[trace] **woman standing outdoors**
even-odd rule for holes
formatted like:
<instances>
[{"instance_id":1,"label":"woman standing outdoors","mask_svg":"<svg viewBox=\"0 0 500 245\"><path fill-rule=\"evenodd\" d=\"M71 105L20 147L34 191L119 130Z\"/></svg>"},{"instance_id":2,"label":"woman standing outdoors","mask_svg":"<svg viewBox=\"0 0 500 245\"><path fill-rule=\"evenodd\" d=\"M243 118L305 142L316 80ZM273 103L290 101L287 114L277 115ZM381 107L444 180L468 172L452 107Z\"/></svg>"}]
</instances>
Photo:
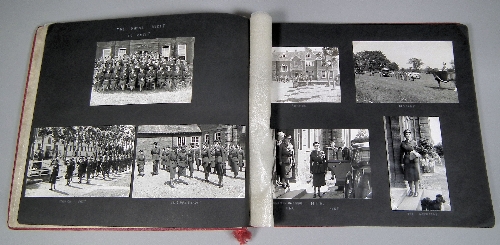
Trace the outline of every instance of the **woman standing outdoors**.
<instances>
[{"instance_id":1,"label":"woman standing outdoors","mask_svg":"<svg viewBox=\"0 0 500 245\"><path fill-rule=\"evenodd\" d=\"M327 165L324 152L320 150L320 145L317 141L313 143L314 150L311 152L310 157L310 171L312 175L313 173L313 181L314 193L313 198L316 198L316 195L321 198L321 193L320 189L322 185L323 186L326 185L325 176L327 169Z\"/></svg>"},{"instance_id":2,"label":"woman standing outdoors","mask_svg":"<svg viewBox=\"0 0 500 245\"><path fill-rule=\"evenodd\" d=\"M409 187L408 196L412 196L416 197L419 195L418 190L420 175L420 168L418 158L422 157L415 149L417 145L415 141L411 139L411 130L407 129L403 131L404 139L401 144L401 154L402 158L401 162L403 166L404 174L404 180L408 181Z\"/></svg>"},{"instance_id":3,"label":"woman standing outdoors","mask_svg":"<svg viewBox=\"0 0 500 245\"><path fill-rule=\"evenodd\" d=\"M56 190L55 184L56 184L58 173L59 175L59 157L56 157L51 163L51 173L49 179L49 181L51 185L49 190Z\"/></svg>"}]
</instances>

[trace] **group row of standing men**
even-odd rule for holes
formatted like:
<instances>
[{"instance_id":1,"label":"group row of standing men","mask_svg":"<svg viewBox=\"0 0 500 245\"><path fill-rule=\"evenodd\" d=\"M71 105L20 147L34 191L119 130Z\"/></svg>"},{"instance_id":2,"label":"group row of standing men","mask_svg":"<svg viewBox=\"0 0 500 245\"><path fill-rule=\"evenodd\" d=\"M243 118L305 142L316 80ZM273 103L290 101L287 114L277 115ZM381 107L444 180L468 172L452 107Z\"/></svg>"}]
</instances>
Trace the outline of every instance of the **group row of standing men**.
<instances>
[{"instance_id":1,"label":"group row of standing men","mask_svg":"<svg viewBox=\"0 0 500 245\"><path fill-rule=\"evenodd\" d=\"M69 186L73 181L73 177L76 169L79 182L77 183L82 183L82 180L86 179L86 183L89 184L91 179L93 179L101 174L103 179L110 178L110 173L115 173L115 174L123 172L131 168L133 160L130 154L98 153L96 157L92 156L88 157L88 156L73 157L63 162L66 167L66 175L65 173L66 185ZM50 190L56 190L55 186L59 172L59 169L61 160L60 155L51 160L50 169L51 167L51 173L49 179L51 186Z\"/></svg>"},{"instance_id":2,"label":"group row of standing men","mask_svg":"<svg viewBox=\"0 0 500 245\"><path fill-rule=\"evenodd\" d=\"M231 145L227 147L220 146L220 141L216 141L211 145L204 143L201 147L181 146L167 147L160 150L157 142L154 142L151 151L151 157L153 164L153 169L152 176L157 175L161 164L162 168L170 173L169 184L173 187L176 173L178 179L186 175L187 169L190 173L189 177L193 177L194 167L195 163L198 171L200 166L204 168L205 181L209 182L209 176L212 171L218 175L218 186L223 188L223 179L226 174L226 165L229 164L233 173L235 179L243 168L245 160L245 154L243 149L238 145ZM140 150L137 158L138 176L144 176L144 167L146 160L143 150Z\"/></svg>"},{"instance_id":3,"label":"group row of standing men","mask_svg":"<svg viewBox=\"0 0 500 245\"><path fill-rule=\"evenodd\" d=\"M151 53L145 52L137 52L131 55L125 55L117 57L104 57L96 60L95 64L94 79L94 91L122 90L148 90L163 89L168 91L172 91L191 84L193 75L192 65L187 63L187 61L174 57L162 57L156 52Z\"/></svg>"}]
</instances>

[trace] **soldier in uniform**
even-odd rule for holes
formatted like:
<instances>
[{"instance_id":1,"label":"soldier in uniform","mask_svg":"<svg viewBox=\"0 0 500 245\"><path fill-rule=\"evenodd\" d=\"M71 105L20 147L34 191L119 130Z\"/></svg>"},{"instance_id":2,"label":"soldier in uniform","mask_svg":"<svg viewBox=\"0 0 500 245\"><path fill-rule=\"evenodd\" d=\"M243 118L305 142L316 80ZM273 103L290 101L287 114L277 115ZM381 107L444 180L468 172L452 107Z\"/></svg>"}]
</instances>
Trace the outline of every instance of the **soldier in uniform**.
<instances>
[{"instance_id":1,"label":"soldier in uniform","mask_svg":"<svg viewBox=\"0 0 500 245\"><path fill-rule=\"evenodd\" d=\"M161 88L166 87L166 84L167 74L166 70L165 70L163 65L160 65L158 72L157 70L157 75L158 87Z\"/></svg>"},{"instance_id":2,"label":"soldier in uniform","mask_svg":"<svg viewBox=\"0 0 500 245\"><path fill-rule=\"evenodd\" d=\"M193 176L194 167L195 155L194 149L191 147L190 146L187 150L187 162L188 168L190 172L190 176L188 177L192 178Z\"/></svg>"},{"instance_id":3,"label":"soldier in uniform","mask_svg":"<svg viewBox=\"0 0 500 245\"><path fill-rule=\"evenodd\" d=\"M140 91L142 91L144 87L146 80L145 75L146 77L145 70L142 68L140 68L138 73L137 78L139 86Z\"/></svg>"},{"instance_id":4,"label":"soldier in uniform","mask_svg":"<svg viewBox=\"0 0 500 245\"><path fill-rule=\"evenodd\" d=\"M93 161L87 157L85 157L86 167L86 183L88 184L90 183L89 180L92 174L92 167Z\"/></svg>"},{"instance_id":5,"label":"soldier in uniform","mask_svg":"<svg viewBox=\"0 0 500 245\"><path fill-rule=\"evenodd\" d=\"M223 187L223 180L224 174L223 163L227 160L225 159L226 153L223 147L220 146L220 142L215 140L215 144L211 152L212 156L214 156L215 167L219 182L218 181L219 188Z\"/></svg>"},{"instance_id":6,"label":"soldier in uniform","mask_svg":"<svg viewBox=\"0 0 500 245\"><path fill-rule=\"evenodd\" d=\"M102 165L102 169L103 179L107 178L106 177L106 175L109 179L109 174L111 161L110 156L108 152L106 152L103 156Z\"/></svg>"},{"instance_id":7,"label":"soldier in uniform","mask_svg":"<svg viewBox=\"0 0 500 245\"><path fill-rule=\"evenodd\" d=\"M131 91L135 89L136 84L137 80L137 75L138 77L136 70L133 68L132 67L129 75L129 78L128 87Z\"/></svg>"},{"instance_id":8,"label":"soldier in uniform","mask_svg":"<svg viewBox=\"0 0 500 245\"><path fill-rule=\"evenodd\" d=\"M152 150L151 151L152 158L153 164L153 171L152 175L158 175L158 170L160 158L160 150L157 145L157 142L154 142L154 146Z\"/></svg>"},{"instance_id":9,"label":"soldier in uniform","mask_svg":"<svg viewBox=\"0 0 500 245\"><path fill-rule=\"evenodd\" d=\"M204 169L205 177L205 181L209 182L208 178L211 171L210 155L210 151L208 147L207 143L204 143L201 152L202 161L202 165Z\"/></svg>"},{"instance_id":10,"label":"soldier in uniform","mask_svg":"<svg viewBox=\"0 0 500 245\"><path fill-rule=\"evenodd\" d=\"M174 183L176 171L178 158L177 152L175 147L174 147L170 150L169 155L169 159L168 166L170 174L170 185L173 185Z\"/></svg>"},{"instance_id":11,"label":"soldier in uniform","mask_svg":"<svg viewBox=\"0 0 500 245\"><path fill-rule=\"evenodd\" d=\"M67 160L66 163L67 169L66 167L66 172L65 179L67 180L67 184L65 185L69 186L72 181L73 173L75 169L75 162L73 158L70 159L72 160Z\"/></svg>"},{"instance_id":12,"label":"soldier in uniform","mask_svg":"<svg viewBox=\"0 0 500 245\"><path fill-rule=\"evenodd\" d=\"M78 160L78 173L79 183L81 183L86 171L87 165L82 156Z\"/></svg>"},{"instance_id":13,"label":"soldier in uniform","mask_svg":"<svg viewBox=\"0 0 500 245\"><path fill-rule=\"evenodd\" d=\"M122 90L126 90L125 89L127 83L128 77L128 70L125 68L123 68L120 73L119 76L119 85Z\"/></svg>"},{"instance_id":14,"label":"soldier in uniform","mask_svg":"<svg viewBox=\"0 0 500 245\"><path fill-rule=\"evenodd\" d=\"M240 165L238 156L239 154L239 152L236 146L232 145L230 146L229 155L229 160L230 166L235 178L237 177L239 170L239 165Z\"/></svg>"},{"instance_id":15,"label":"soldier in uniform","mask_svg":"<svg viewBox=\"0 0 500 245\"><path fill-rule=\"evenodd\" d=\"M291 135L289 135L289 136L285 138L283 143L280 146L280 151L279 149L280 154L281 170L281 175L282 185L285 189L289 187L289 180L292 176L292 169L294 150L293 146L291 143Z\"/></svg>"},{"instance_id":16,"label":"soldier in uniform","mask_svg":"<svg viewBox=\"0 0 500 245\"><path fill-rule=\"evenodd\" d=\"M183 79L186 86L190 86L192 82L192 73L190 69L190 65L189 64L184 67L184 70L182 74Z\"/></svg>"},{"instance_id":17,"label":"soldier in uniform","mask_svg":"<svg viewBox=\"0 0 500 245\"><path fill-rule=\"evenodd\" d=\"M144 170L145 160L145 156L143 150L139 150L139 155L137 156L136 165L137 163L138 172L138 176L144 176Z\"/></svg>"},{"instance_id":18,"label":"soldier in uniform","mask_svg":"<svg viewBox=\"0 0 500 245\"><path fill-rule=\"evenodd\" d=\"M147 88L150 90L152 90L156 88L156 81L157 73L153 66L154 65L150 65L146 75L147 79Z\"/></svg>"},{"instance_id":19,"label":"soldier in uniform","mask_svg":"<svg viewBox=\"0 0 500 245\"><path fill-rule=\"evenodd\" d=\"M169 155L168 157L169 152L166 151L166 148L164 148L162 149L161 160L161 169L163 170L167 170L168 160Z\"/></svg>"},{"instance_id":20,"label":"soldier in uniform","mask_svg":"<svg viewBox=\"0 0 500 245\"><path fill-rule=\"evenodd\" d=\"M245 163L245 152L241 147L240 145L237 145L238 155L239 171L243 171L242 168L244 167Z\"/></svg>"},{"instance_id":21,"label":"soldier in uniform","mask_svg":"<svg viewBox=\"0 0 500 245\"><path fill-rule=\"evenodd\" d=\"M50 190L54 190L56 189L55 186L59 172L59 157L55 157L57 158L53 159L50 166L51 166L51 172L50 176L49 181L51 184L49 191Z\"/></svg>"},{"instance_id":22,"label":"soldier in uniform","mask_svg":"<svg viewBox=\"0 0 500 245\"><path fill-rule=\"evenodd\" d=\"M103 77L102 90L104 91L109 89L111 78L112 80L112 72L111 68L108 68L105 73Z\"/></svg>"},{"instance_id":23,"label":"soldier in uniform","mask_svg":"<svg viewBox=\"0 0 500 245\"><path fill-rule=\"evenodd\" d=\"M186 170L188 158L188 153L186 149L186 146L182 146L178 153L178 178L180 181L180 177L186 175Z\"/></svg>"}]
</instances>

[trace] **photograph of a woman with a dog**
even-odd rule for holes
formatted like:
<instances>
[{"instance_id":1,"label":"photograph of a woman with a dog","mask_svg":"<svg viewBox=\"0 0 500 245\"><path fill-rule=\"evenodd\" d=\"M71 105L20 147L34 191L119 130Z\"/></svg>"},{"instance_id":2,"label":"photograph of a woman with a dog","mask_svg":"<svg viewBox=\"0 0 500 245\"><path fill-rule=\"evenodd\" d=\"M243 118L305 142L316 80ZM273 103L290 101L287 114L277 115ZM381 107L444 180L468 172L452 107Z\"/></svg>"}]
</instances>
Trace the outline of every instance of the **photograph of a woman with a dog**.
<instances>
[{"instance_id":1,"label":"photograph of a woman with a dog","mask_svg":"<svg viewBox=\"0 0 500 245\"><path fill-rule=\"evenodd\" d=\"M392 210L425 211L433 210L440 211L451 211L451 200L450 202L446 170L446 166L441 135L440 122L438 117L394 116L384 117L386 142L387 146L388 165L390 185L391 206Z\"/></svg>"}]
</instances>

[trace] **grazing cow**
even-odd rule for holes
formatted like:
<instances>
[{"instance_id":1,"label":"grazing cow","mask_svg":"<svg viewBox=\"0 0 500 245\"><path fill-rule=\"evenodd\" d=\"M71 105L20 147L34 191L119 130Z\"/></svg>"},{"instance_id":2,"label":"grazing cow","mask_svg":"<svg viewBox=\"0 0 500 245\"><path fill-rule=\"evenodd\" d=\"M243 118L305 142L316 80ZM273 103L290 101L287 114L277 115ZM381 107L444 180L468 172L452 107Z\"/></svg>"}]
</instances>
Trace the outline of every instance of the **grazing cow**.
<instances>
[{"instance_id":1,"label":"grazing cow","mask_svg":"<svg viewBox=\"0 0 500 245\"><path fill-rule=\"evenodd\" d=\"M455 81L455 74L454 72L450 72L443 70L441 71L436 71L432 73L434 77L434 78L438 83L439 88L441 88L441 82L446 83L450 81ZM456 88L455 89L456 91Z\"/></svg>"}]
</instances>

